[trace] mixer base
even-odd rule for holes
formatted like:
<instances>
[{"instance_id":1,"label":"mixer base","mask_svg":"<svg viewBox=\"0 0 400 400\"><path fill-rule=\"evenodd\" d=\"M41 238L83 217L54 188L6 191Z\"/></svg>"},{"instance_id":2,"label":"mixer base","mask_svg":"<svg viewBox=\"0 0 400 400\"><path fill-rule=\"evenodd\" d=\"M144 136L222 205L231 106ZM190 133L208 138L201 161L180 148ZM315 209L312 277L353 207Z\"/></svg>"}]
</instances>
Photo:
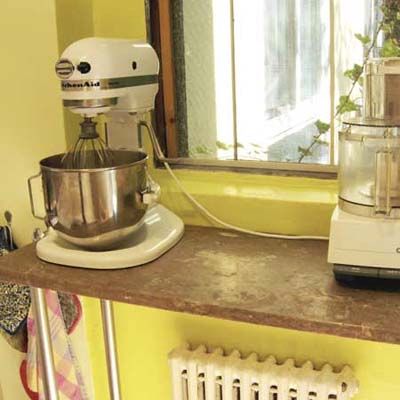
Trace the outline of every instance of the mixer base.
<instances>
[{"instance_id":1,"label":"mixer base","mask_svg":"<svg viewBox=\"0 0 400 400\"><path fill-rule=\"evenodd\" d=\"M147 212L144 222L141 228L137 231L119 248L108 251L90 251L82 249L67 242L62 239L51 228L46 236L37 243L36 251L39 258L45 261L66 266L96 269L118 269L138 266L152 261L156 259L173 247L183 237L184 227L183 221L173 213L161 205L156 205Z\"/></svg>"}]
</instances>

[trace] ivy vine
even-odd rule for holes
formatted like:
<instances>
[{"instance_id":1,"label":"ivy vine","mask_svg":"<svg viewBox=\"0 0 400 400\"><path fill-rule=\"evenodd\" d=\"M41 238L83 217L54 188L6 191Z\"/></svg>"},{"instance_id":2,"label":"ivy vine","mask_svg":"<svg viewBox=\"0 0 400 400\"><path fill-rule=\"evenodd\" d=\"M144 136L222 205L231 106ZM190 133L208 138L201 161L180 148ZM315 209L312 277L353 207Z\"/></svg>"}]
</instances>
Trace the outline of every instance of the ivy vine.
<instances>
[{"instance_id":1,"label":"ivy vine","mask_svg":"<svg viewBox=\"0 0 400 400\"><path fill-rule=\"evenodd\" d=\"M376 29L372 38L370 36L357 33L355 36L364 48L364 57L362 65L356 64L350 69L344 71L344 76L352 81L348 94L340 96L338 104L336 108L335 117L336 118L347 112L358 111L360 107L352 97L354 90L358 84L362 89L363 83L363 74L364 68L374 48L376 47L379 34L383 31L384 39L380 52L380 57L400 57L400 2L397 0L384 0L384 4L380 7L382 14L382 19ZM301 163L305 157L313 155L313 150L319 145L329 145L329 142L323 139L325 134L330 130L330 124L317 120L314 124L317 131L308 147L298 146L299 155L298 162Z\"/></svg>"}]
</instances>

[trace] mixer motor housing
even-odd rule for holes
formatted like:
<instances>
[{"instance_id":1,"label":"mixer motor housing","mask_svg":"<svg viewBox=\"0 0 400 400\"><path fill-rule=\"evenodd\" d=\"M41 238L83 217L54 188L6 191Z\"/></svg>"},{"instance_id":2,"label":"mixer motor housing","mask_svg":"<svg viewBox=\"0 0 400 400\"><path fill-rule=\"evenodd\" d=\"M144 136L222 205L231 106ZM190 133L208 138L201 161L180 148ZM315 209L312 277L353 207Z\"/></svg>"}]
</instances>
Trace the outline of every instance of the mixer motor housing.
<instances>
[{"instance_id":1,"label":"mixer motor housing","mask_svg":"<svg viewBox=\"0 0 400 400\"><path fill-rule=\"evenodd\" d=\"M131 113L148 111L154 109L154 103L158 88L159 61L155 51L148 43L126 39L86 38L73 43L64 52L56 64L56 72L61 81L62 98L64 106L73 112L90 117L103 113L107 113L111 110Z\"/></svg>"}]
</instances>

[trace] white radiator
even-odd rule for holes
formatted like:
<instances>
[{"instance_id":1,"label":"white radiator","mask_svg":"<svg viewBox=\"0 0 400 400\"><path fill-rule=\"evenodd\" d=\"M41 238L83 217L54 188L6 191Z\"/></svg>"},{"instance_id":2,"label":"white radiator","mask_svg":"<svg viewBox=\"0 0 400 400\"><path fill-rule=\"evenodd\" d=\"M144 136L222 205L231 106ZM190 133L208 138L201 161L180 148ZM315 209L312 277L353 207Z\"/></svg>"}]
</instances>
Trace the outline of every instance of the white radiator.
<instances>
[{"instance_id":1,"label":"white radiator","mask_svg":"<svg viewBox=\"0 0 400 400\"><path fill-rule=\"evenodd\" d=\"M184 348L178 348L169 353L169 360L172 376L173 400L349 400L358 392L358 384L350 367L346 366L338 372L334 372L334 368L329 364L324 365L320 370L315 369L309 360L299 367L294 359L288 359L283 363L279 363L272 355L264 360L260 360L255 352L246 358L242 358L239 351L235 350L228 355L224 355L223 350L219 348L209 352L204 345L192 350L188 346Z\"/></svg>"}]
</instances>

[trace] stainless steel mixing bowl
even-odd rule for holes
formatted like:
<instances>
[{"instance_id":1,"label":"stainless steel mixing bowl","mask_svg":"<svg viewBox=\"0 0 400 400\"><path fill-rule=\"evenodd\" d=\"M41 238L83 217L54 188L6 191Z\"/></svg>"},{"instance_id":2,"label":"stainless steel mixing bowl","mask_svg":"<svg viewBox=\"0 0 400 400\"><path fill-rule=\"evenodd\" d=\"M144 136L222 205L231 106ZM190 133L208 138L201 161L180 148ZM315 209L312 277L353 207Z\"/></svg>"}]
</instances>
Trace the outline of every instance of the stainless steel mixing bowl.
<instances>
[{"instance_id":1,"label":"stainless steel mixing bowl","mask_svg":"<svg viewBox=\"0 0 400 400\"><path fill-rule=\"evenodd\" d=\"M106 250L114 248L122 241L140 227L148 205L143 201L144 195L147 191L146 161L148 156L143 152L117 150L113 152L113 166L108 168L88 169L62 169L62 154L54 155L40 161L46 215L45 220L48 225L55 229L60 236L69 242L81 247L92 250ZM32 200L31 177L29 181L30 191ZM35 216L34 206L32 202L32 210Z\"/></svg>"}]
</instances>

